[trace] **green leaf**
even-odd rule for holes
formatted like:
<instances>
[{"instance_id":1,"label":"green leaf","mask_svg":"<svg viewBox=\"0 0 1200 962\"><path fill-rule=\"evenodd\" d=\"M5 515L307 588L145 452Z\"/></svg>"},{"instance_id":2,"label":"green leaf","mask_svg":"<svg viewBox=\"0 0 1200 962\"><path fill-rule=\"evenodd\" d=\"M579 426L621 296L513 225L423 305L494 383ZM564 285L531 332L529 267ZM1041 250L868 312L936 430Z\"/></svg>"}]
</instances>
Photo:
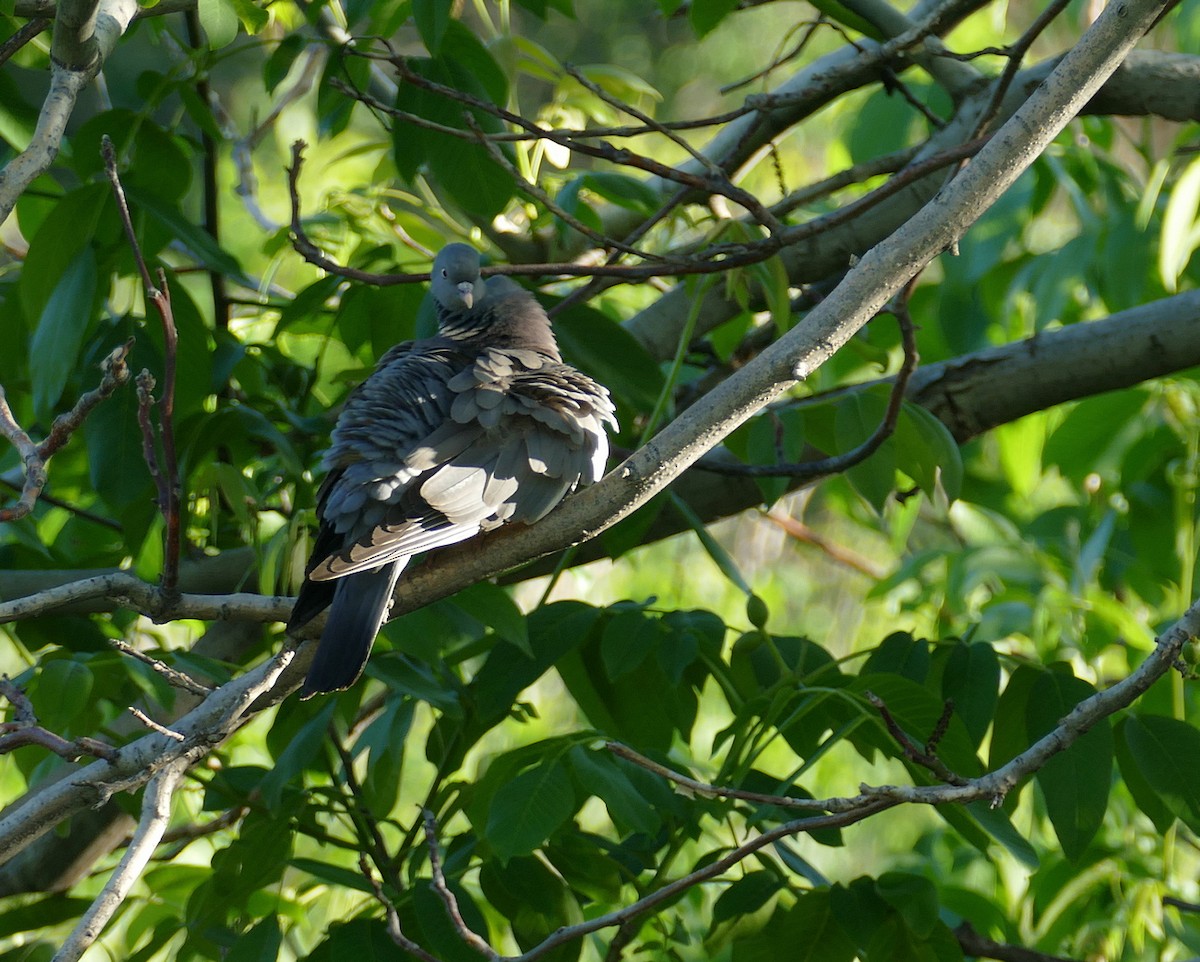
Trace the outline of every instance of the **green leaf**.
<instances>
[{"instance_id":1,"label":"green leaf","mask_svg":"<svg viewBox=\"0 0 1200 962\"><path fill-rule=\"evenodd\" d=\"M893 438L898 467L915 480L927 496L932 498L939 480L948 500L955 501L961 492L963 469L961 450L944 423L923 407L905 402Z\"/></svg>"},{"instance_id":2,"label":"green leaf","mask_svg":"<svg viewBox=\"0 0 1200 962\"><path fill-rule=\"evenodd\" d=\"M1167 202L1162 222L1159 252L1159 272L1162 283L1168 292L1174 293L1178 288L1178 283L1200 241L1200 226L1197 221L1200 210L1200 158L1195 158L1183 171L1171 192Z\"/></svg>"},{"instance_id":3,"label":"green leaf","mask_svg":"<svg viewBox=\"0 0 1200 962\"><path fill-rule=\"evenodd\" d=\"M498 790L494 796L484 834L499 859L504 863L515 856L529 855L572 815L577 808L574 791L564 765L557 759L545 761L518 775Z\"/></svg>"},{"instance_id":4,"label":"green leaf","mask_svg":"<svg viewBox=\"0 0 1200 962\"><path fill-rule=\"evenodd\" d=\"M94 681L93 674L89 667L81 662L63 658L57 658L46 663L36 676L36 684L32 686L29 695L34 706L39 723L51 731L62 732L69 728L71 722L88 707Z\"/></svg>"},{"instance_id":5,"label":"green leaf","mask_svg":"<svg viewBox=\"0 0 1200 962\"><path fill-rule=\"evenodd\" d=\"M336 886L367 893L373 892L371 885L360 871L303 857L290 859L290 864L299 871Z\"/></svg>"},{"instance_id":6,"label":"green leaf","mask_svg":"<svg viewBox=\"0 0 1200 962\"><path fill-rule=\"evenodd\" d=\"M211 49L219 49L231 43L238 34L239 20L233 3L228 0L198 0L197 10L202 25L208 38Z\"/></svg>"},{"instance_id":7,"label":"green leaf","mask_svg":"<svg viewBox=\"0 0 1200 962\"><path fill-rule=\"evenodd\" d=\"M30 377L32 381L34 406L39 418L48 420L61 397L66 384L77 363L85 334L88 328L97 287L97 262L91 247L85 247L71 262L61 276L40 317L30 346Z\"/></svg>"},{"instance_id":8,"label":"green leaf","mask_svg":"<svg viewBox=\"0 0 1200 962\"><path fill-rule=\"evenodd\" d=\"M839 453L846 453L853 450L872 436L884 418L890 393L885 385L877 389L850 393L837 406L834 423ZM896 457L894 445L890 437L864 461L848 469L845 474L855 489L875 510L880 511L895 486Z\"/></svg>"},{"instance_id":9,"label":"green leaf","mask_svg":"<svg viewBox=\"0 0 1200 962\"><path fill-rule=\"evenodd\" d=\"M282 933L277 915L273 913L263 918L248 930L239 934L229 952L223 955L223 962L274 962L278 959L282 941Z\"/></svg>"},{"instance_id":10,"label":"green leaf","mask_svg":"<svg viewBox=\"0 0 1200 962\"><path fill-rule=\"evenodd\" d=\"M451 600L453 604L495 631L496 635L510 643L530 659L535 657L530 645L526 620L524 614L505 590L489 582L481 582L455 594Z\"/></svg>"},{"instance_id":11,"label":"green leaf","mask_svg":"<svg viewBox=\"0 0 1200 962\"><path fill-rule=\"evenodd\" d=\"M0 916L0 938L8 939L17 935L79 919L88 908L91 899L72 898L62 894L55 894L22 904L6 904L4 912Z\"/></svg>"},{"instance_id":12,"label":"green leaf","mask_svg":"<svg viewBox=\"0 0 1200 962\"><path fill-rule=\"evenodd\" d=\"M337 705L336 699L328 699L326 703L314 717L302 725L289 741L283 752L278 755L273 766L259 787L263 800L270 809L279 807L285 787L318 757L324 747L329 728L329 722Z\"/></svg>"},{"instance_id":13,"label":"green leaf","mask_svg":"<svg viewBox=\"0 0 1200 962\"><path fill-rule=\"evenodd\" d=\"M412 0L413 17L424 44L431 56L438 57L451 17L452 5L444 0Z\"/></svg>"},{"instance_id":14,"label":"green leaf","mask_svg":"<svg viewBox=\"0 0 1200 962\"><path fill-rule=\"evenodd\" d=\"M954 701L956 711L963 720L976 745L980 744L994 716L998 698L1000 675L999 660L992 646L984 642L965 643L959 640L954 645L948 658L942 678L942 692L944 697Z\"/></svg>"},{"instance_id":15,"label":"green leaf","mask_svg":"<svg viewBox=\"0 0 1200 962\"><path fill-rule=\"evenodd\" d=\"M682 498L673 491L667 491L672 505L687 522L711 559L728 581L749 597L753 593L748 583L742 575L735 560L712 535L707 526Z\"/></svg>"},{"instance_id":16,"label":"green leaf","mask_svg":"<svg viewBox=\"0 0 1200 962\"><path fill-rule=\"evenodd\" d=\"M298 33L289 33L279 40L263 65L263 80L267 93L272 93L279 84L285 79L297 57L306 47L306 38ZM341 279L331 275L327 280L337 281Z\"/></svg>"},{"instance_id":17,"label":"green leaf","mask_svg":"<svg viewBox=\"0 0 1200 962\"><path fill-rule=\"evenodd\" d=\"M817 888L802 895L790 909L776 912L762 931L748 938L738 939L733 943L732 962L778 962L785 959L789 962L851 962L855 957L855 946L845 931L862 925L862 916L842 919L843 910L837 906L829 890Z\"/></svg>"},{"instance_id":18,"label":"green leaf","mask_svg":"<svg viewBox=\"0 0 1200 962\"><path fill-rule=\"evenodd\" d=\"M1134 716L1125 716L1114 727L1116 757L1121 775L1138 808L1149 818L1160 833L1166 833L1173 825L1176 816L1144 773L1143 768L1147 763L1154 765L1149 752L1144 756L1133 752L1128 740L1129 724L1138 722Z\"/></svg>"},{"instance_id":19,"label":"green leaf","mask_svg":"<svg viewBox=\"0 0 1200 962\"><path fill-rule=\"evenodd\" d=\"M606 624L601 636L600 649L607 678L612 681L616 681L625 674L636 669L662 639L666 632L659 618L645 613L639 610L617 612Z\"/></svg>"},{"instance_id":20,"label":"green leaf","mask_svg":"<svg viewBox=\"0 0 1200 962\"><path fill-rule=\"evenodd\" d=\"M922 876L899 872L887 872L880 876L875 885L880 897L899 912L909 929L920 938L928 938L938 921L938 905L936 888L930 880Z\"/></svg>"},{"instance_id":21,"label":"green leaf","mask_svg":"<svg viewBox=\"0 0 1200 962\"><path fill-rule=\"evenodd\" d=\"M928 640L916 639L908 632L893 632L884 639L870 655L860 671L860 677L875 673L889 673L908 678L917 683L923 683L928 675L930 666L930 648Z\"/></svg>"},{"instance_id":22,"label":"green leaf","mask_svg":"<svg viewBox=\"0 0 1200 962\"><path fill-rule=\"evenodd\" d=\"M1200 756L1200 732L1195 727L1177 719L1149 714L1132 716L1124 723L1123 734L1130 752L1147 784L1157 795L1163 805L1195 831L1200 830L1200 770L1192 761Z\"/></svg>"},{"instance_id":23,"label":"green leaf","mask_svg":"<svg viewBox=\"0 0 1200 962\"><path fill-rule=\"evenodd\" d=\"M515 185L509 172L494 160L482 146L463 137L398 122L393 127L393 153L400 175L411 180L422 168L459 205L476 216L490 219L502 210L515 193ZM448 23L438 59L411 59L409 67L431 80L501 106L507 103L508 87L506 75L479 40L460 22L452 20ZM462 103L411 84L401 84L398 89L395 104L398 109L448 127L468 131ZM500 124L492 114L472 108L468 110L483 131L494 132Z\"/></svg>"},{"instance_id":24,"label":"green leaf","mask_svg":"<svg viewBox=\"0 0 1200 962\"><path fill-rule=\"evenodd\" d=\"M652 410L663 387L664 379L661 368L641 344L619 324L601 312L585 305L579 305L555 318L554 326L564 358L592 374L613 392L617 399L643 411Z\"/></svg>"},{"instance_id":25,"label":"green leaf","mask_svg":"<svg viewBox=\"0 0 1200 962\"><path fill-rule=\"evenodd\" d=\"M1108 392L1076 403L1047 439L1043 454L1046 465L1056 465L1064 477L1081 484L1086 475L1115 459L1117 453L1113 448L1125 448L1119 442L1127 425L1139 418L1149 399L1149 393L1142 388ZM1139 431L1143 425L1138 421L1135 426Z\"/></svg>"},{"instance_id":26,"label":"green leaf","mask_svg":"<svg viewBox=\"0 0 1200 962\"><path fill-rule=\"evenodd\" d=\"M577 744L568 751L567 760L571 771L585 793L602 799L614 823L623 833L637 832L652 836L661 827L662 820L652 803L634 785L611 753L591 751Z\"/></svg>"},{"instance_id":27,"label":"green leaf","mask_svg":"<svg viewBox=\"0 0 1200 962\"><path fill-rule=\"evenodd\" d=\"M737 9L737 0L692 0L689 11L689 20L697 36L702 37L709 33L727 16Z\"/></svg>"},{"instance_id":28,"label":"green leaf","mask_svg":"<svg viewBox=\"0 0 1200 962\"><path fill-rule=\"evenodd\" d=\"M270 23L270 16L265 7L251 0L231 0L232 5L241 24L248 34L254 36Z\"/></svg>"},{"instance_id":29,"label":"green leaf","mask_svg":"<svg viewBox=\"0 0 1200 962\"><path fill-rule=\"evenodd\" d=\"M1075 862L1081 857L1103 822L1109 794L1114 753L1112 731L1108 719L1102 719L1067 749L1051 757L1035 776L1046 800L1047 812L1067 858ZM1025 710L1030 737L1036 739L1050 731L1081 701L1095 693L1094 687L1085 681L1059 671L1049 671L1042 674L1034 684Z\"/></svg>"},{"instance_id":30,"label":"green leaf","mask_svg":"<svg viewBox=\"0 0 1200 962\"><path fill-rule=\"evenodd\" d=\"M712 922L713 926L725 921L754 913L768 903L783 888L783 883L775 873L764 871L753 871L731 884L718 898L712 909Z\"/></svg>"},{"instance_id":31,"label":"green leaf","mask_svg":"<svg viewBox=\"0 0 1200 962\"><path fill-rule=\"evenodd\" d=\"M882 40L883 36L875 25L857 13L851 8L835 0L812 0L812 6L818 10L831 20L874 39Z\"/></svg>"}]
</instances>

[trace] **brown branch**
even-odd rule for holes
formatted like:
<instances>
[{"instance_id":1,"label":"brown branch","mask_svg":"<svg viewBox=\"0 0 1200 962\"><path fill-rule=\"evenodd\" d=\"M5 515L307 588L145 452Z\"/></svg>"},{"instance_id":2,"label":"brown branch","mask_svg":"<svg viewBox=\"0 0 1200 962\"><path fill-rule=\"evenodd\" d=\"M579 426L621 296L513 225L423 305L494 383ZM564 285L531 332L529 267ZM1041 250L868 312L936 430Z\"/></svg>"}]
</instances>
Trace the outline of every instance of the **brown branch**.
<instances>
[{"instance_id":1,"label":"brown branch","mask_svg":"<svg viewBox=\"0 0 1200 962\"><path fill-rule=\"evenodd\" d=\"M807 462L760 465L748 465L721 458L700 458L699 466L718 474L758 477L785 477L800 481L812 480L843 472L861 463L877 451L895 431L903 404L905 391L919 361L908 302L917 278L913 277L905 286L891 310L896 317L901 330L904 359L893 383L884 417L869 437L853 449L841 454Z\"/></svg>"},{"instance_id":2,"label":"brown branch","mask_svg":"<svg viewBox=\"0 0 1200 962\"><path fill-rule=\"evenodd\" d=\"M394 904L387 896L380 882L371 870L367 855L361 854L359 861L360 870L370 885L377 900L383 907L385 911L389 936L397 946L423 962L442 962L438 958L410 939L403 933L399 916Z\"/></svg>"},{"instance_id":3,"label":"brown branch","mask_svg":"<svg viewBox=\"0 0 1200 962\"><path fill-rule=\"evenodd\" d=\"M1020 69L1024 57L1035 40L1044 30L1068 5L1071 0L1052 0L1020 38L1003 50L1009 60L996 84L991 97L976 123L972 136L977 137L982 135L998 112L1006 94Z\"/></svg>"},{"instance_id":4,"label":"brown branch","mask_svg":"<svg viewBox=\"0 0 1200 962\"><path fill-rule=\"evenodd\" d=\"M113 648L126 655L144 663L163 676L167 682L173 686L205 698L213 689L196 681L190 676L171 667L164 662L138 650L121 639L110 639L109 643Z\"/></svg>"},{"instance_id":5,"label":"brown branch","mask_svg":"<svg viewBox=\"0 0 1200 962\"><path fill-rule=\"evenodd\" d=\"M142 278L147 298L159 313L164 337L164 378L163 395L159 408L159 423L165 472L159 473L156 466L148 456L147 464L155 478L159 494L159 506L165 522L164 560L161 581L164 591L173 592L177 587L181 542L180 482L174 432L174 407L178 338L165 271L160 267L157 272L158 284L154 283L135 234L126 197L118 174L115 148L107 134L101 140L101 152L126 235ZM150 413L142 410L143 401L153 404L150 388L142 391L142 376L138 376L139 420L142 426L147 452L152 448L153 436L145 437Z\"/></svg>"},{"instance_id":6,"label":"brown branch","mask_svg":"<svg viewBox=\"0 0 1200 962\"><path fill-rule=\"evenodd\" d=\"M927 750L923 751L903 730L891 714L883 700L868 690L865 694L866 700L878 711L889 733L900 746L905 757L928 770L941 781L951 785L962 787L971 784L968 780L950 770L938 757ZM935 730L936 738L931 734L928 745L935 745L944 732L945 711Z\"/></svg>"},{"instance_id":7,"label":"brown branch","mask_svg":"<svg viewBox=\"0 0 1200 962\"><path fill-rule=\"evenodd\" d=\"M831 541L812 528L796 518L765 512L764 517L781 528L791 537L812 545L824 553L832 560L876 580L880 580L886 576L886 570L875 562L850 549Z\"/></svg>"},{"instance_id":8,"label":"brown branch","mask_svg":"<svg viewBox=\"0 0 1200 962\"><path fill-rule=\"evenodd\" d=\"M811 811L827 811L826 807L821 801L782 795L762 793L704 783L664 766L620 743L609 741L604 746L611 753L672 782L692 793L712 797L727 798L775 806Z\"/></svg>"},{"instance_id":9,"label":"brown branch","mask_svg":"<svg viewBox=\"0 0 1200 962\"><path fill-rule=\"evenodd\" d=\"M430 862L433 888L441 899L453 926L459 936L466 945L490 959L495 960L499 959L499 954L487 941L468 926L462 915L456 897L447 884L442 868L440 851L437 836L437 826L435 816L431 810L424 809L423 818Z\"/></svg>"},{"instance_id":10,"label":"brown branch","mask_svg":"<svg viewBox=\"0 0 1200 962\"><path fill-rule=\"evenodd\" d=\"M6 754L20 747L38 745L69 761L74 761L87 755L111 761L116 755L117 749L97 739L86 737L69 740L40 726L31 703L23 691L6 677L0 677L0 693L14 706L14 719L0 724L0 755Z\"/></svg>"},{"instance_id":11,"label":"brown branch","mask_svg":"<svg viewBox=\"0 0 1200 962\"><path fill-rule=\"evenodd\" d=\"M997 960L1001 962L1076 962L1073 960L1047 954L1022 947L999 943L978 933L969 922L965 921L955 928L954 933L962 950L966 955Z\"/></svg>"},{"instance_id":12,"label":"brown branch","mask_svg":"<svg viewBox=\"0 0 1200 962\"><path fill-rule=\"evenodd\" d=\"M125 361L134 342L130 340L115 349L101 362L102 378L97 388L81 396L70 411L57 417L45 439L36 445L16 421L7 402L4 390L0 386L0 431L17 449L24 464L25 480L20 498L14 506L0 509L0 522L13 521L28 515L38 500L47 481L47 463L68 441L92 410L129 379L129 370Z\"/></svg>"},{"instance_id":13,"label":"brown branch","mask_svg":"<svg viewBox=\"0 0 1200 962\"><path fill-rule=\"evenodd\" d=\"M38 17L22 25L8 38L0 44L0 67L23 47L51 26L52 20L46 17Z\"/></svg>"}]
</instances>

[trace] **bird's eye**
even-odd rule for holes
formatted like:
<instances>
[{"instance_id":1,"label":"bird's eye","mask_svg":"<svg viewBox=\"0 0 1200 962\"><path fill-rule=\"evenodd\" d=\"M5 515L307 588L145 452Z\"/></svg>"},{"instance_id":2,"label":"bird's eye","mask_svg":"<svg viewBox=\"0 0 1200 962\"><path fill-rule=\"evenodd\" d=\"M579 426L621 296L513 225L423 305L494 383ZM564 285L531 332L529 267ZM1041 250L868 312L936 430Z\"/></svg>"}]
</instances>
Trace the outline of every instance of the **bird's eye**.
<instances>
[{"instance_id":1,"label":"bird's eye","mask_svg":"<svg viewBox=\"0 0 1200 962\"><path fill-rule=\"evenodd\" d=\"M444 268L443 268L441 272L441 276L445 278L446 277L448 277L448 270Z\"/></svg>"}]
</instances>

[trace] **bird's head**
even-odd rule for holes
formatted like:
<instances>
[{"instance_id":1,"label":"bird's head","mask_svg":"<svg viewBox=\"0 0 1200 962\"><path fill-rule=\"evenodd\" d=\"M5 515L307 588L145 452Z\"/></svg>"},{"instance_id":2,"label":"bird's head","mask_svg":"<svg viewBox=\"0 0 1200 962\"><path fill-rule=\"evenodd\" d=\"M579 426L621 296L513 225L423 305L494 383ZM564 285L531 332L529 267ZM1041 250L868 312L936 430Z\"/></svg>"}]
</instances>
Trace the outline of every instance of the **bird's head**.
<instances>
[{"instance_id":1,"label":"bird's head","mask_svg":"<svg viewBox=\"0 0 1200 962\"><path fill-rule=\"evenodd\" d=\"M439 252L433 264L431 289L435 301L444 309L450 311L467 311L479 303L485 295L486 287L480 275L480 255L473 247L462 243L450 243Z\"/></svg>"}]
</instances>

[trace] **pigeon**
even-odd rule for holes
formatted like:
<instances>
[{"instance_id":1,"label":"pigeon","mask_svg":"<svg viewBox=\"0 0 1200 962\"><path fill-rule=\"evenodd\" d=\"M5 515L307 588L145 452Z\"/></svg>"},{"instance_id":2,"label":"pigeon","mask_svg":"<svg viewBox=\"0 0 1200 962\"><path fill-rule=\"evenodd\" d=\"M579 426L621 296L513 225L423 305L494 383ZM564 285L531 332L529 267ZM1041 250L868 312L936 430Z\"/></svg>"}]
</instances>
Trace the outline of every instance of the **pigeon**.
<instances>
[{"instance_id":1,"label":"pigeon","mask_svg":"<svg viewBox=\"0 0 1200 962\"><path fill-rule=\"evenodd\" d=\"M412 556L457 543L507 523L531 524L541 519L569 493L602 477L609 452L606 425L617 429L614 405L606 388L562 360L547 314L532 295L506 276L481 279L479 252L465 243L450 243L434 259L431 287L438 323L437 336L398 344L383 355L373 373L351 393L338 419L323 464L326 474L316 499L319 527L304 581L286 629L292 635L328 607L329 614L300 697L349 689L363 672L376 634L386 619L398 579Z\"/></svg>"}]
</instances>

